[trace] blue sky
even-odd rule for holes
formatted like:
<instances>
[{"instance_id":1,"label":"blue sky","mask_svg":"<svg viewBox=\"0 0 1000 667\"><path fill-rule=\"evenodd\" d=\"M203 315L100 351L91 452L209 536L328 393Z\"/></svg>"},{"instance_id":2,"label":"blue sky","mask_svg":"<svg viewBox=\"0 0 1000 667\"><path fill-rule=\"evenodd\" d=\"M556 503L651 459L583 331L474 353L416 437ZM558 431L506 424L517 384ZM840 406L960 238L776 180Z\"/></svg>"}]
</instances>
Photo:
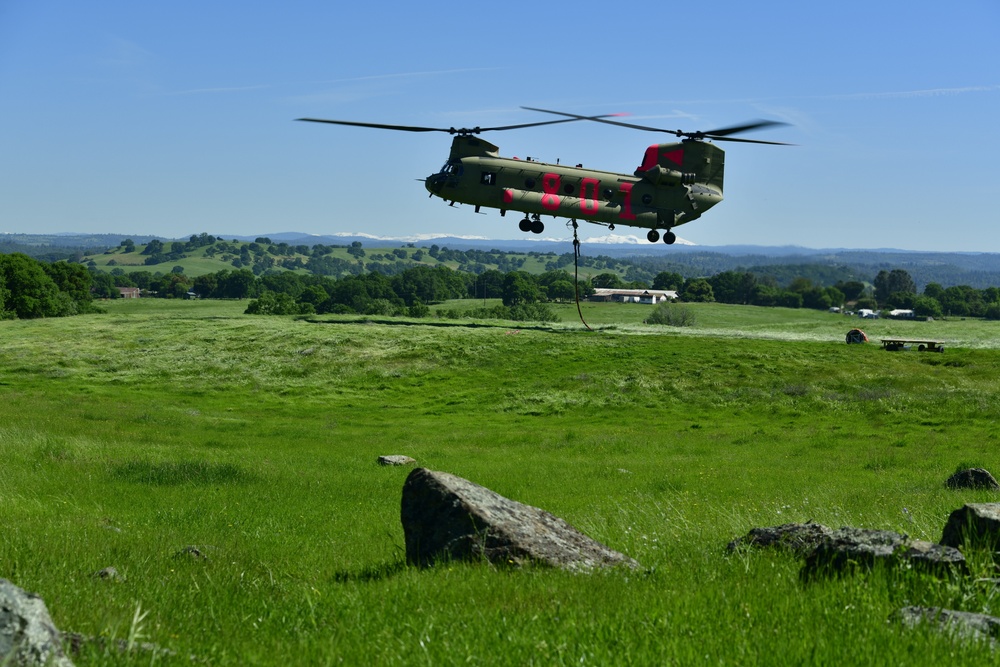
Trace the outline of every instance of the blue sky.
<instances>
[{"instance_id":1,"label":"blue sky","mask_svg":"<svg viewBox=\"0 0 1000 667\"><path fill-rule=\"evenodd\" d=\"M903 1L651 3L573 2L252 2L0 0L0 233L105 232L180 237L203 232L224 236L297 231L318 234L351 232L400 237L436 234L520 239L516 218L430 200L419 180L439 169L451 143L447 134L415 134L293 122L308 117L433 126L487 126L544 120L521 105L586 114L629 112L633 123L701 131L765 117L793 124L746 136L798 144L792 147L727 144L726 200L701 219L674 231L699 245L744 244L1000 252L1000 4L993 0ZM588 122L489 134L504 155L567 162L631 174L658 135ZM569 238L561 222L548 220L546 238ZM602 227L584 225L584 239L608 234ZM615 233L645 235L619 226Z\"/></svg>"}]
</instances>

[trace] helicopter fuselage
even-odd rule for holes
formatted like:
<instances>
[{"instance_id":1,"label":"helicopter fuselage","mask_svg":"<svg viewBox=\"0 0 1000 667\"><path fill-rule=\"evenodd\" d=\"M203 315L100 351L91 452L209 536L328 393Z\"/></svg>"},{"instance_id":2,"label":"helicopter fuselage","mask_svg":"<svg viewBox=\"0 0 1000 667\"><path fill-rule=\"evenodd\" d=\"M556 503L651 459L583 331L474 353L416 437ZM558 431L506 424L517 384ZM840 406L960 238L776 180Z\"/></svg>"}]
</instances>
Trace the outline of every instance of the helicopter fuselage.
<instances>
[{"instance_id":1,"label":"helicopter fuselage","mask_svg":"<svg viewBox=\"0 0 1000 667\"><path fill-rule=\"evenodd\" d=\"M649 229L648 240L658 240L658 230L668 231L673 227L693 221L722 200L723 151L711 144L690 142L652 145L647 149L642 165L631 175L524 159L500 157L496 146L478 137L459 136L454 138L450 157L442 170L426 178L426 187L431 194L450 202L499 209L503 216L508 210L524 213L521 230L539 233L543 228L539 217L548 215L610 226L623 225Z\"/></svg>"}]
</instances>

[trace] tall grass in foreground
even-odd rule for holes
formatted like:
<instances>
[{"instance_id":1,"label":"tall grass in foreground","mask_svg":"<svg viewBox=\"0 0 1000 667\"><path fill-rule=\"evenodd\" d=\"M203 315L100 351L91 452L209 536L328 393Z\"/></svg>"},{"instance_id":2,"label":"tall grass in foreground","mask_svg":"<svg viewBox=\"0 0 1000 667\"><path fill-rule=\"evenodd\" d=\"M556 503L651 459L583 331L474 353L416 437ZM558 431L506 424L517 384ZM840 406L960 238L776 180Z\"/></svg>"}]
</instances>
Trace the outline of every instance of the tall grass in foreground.
<instances>
[{"instance_id":1,"label":"tall grass in foreground","mask_svg":"<svg viewBox=\"0 0 1000 667\"><path fill-rule=\"evenodd\" d=\"M697 334L628 323L627 330L474 326L432 320L380 325L346 317L313 321L244 317L238 304L169 304L113 304L107 316L0 323L0 517L5 528L0 575L44 597L59 628L136 645L147 641L172 653L118 652L113 642L87 644L77 664L190 664L191 656L212 664L868 664L996 662L989 648L886 622L893 610L911 603L999 613L990 563L975 555L970 579L936 580L911 571L894 571L802 584L796 559L777 553L726 553L724 544L754 526L797 521L891 529L936 541L949 511L965 502L995 500L988 492L950 492L942 484L959 463L997 468L1000 351L951 348L944 354L890 353L831 340L772 340L789 327L800 333L832 325L789 317L767 327L752 308L741 325L736 309L699 309ZM458 474L514 499L550 510L597 539L639 560L646 570L579 575L536 569L513 571L461 564L418 570L404 566L398 499L407 470L380 468L374 458L389 453L408 453L425 466ZM107 565L120 571L118 582L92 576ZM740 331L738 338L706 332Z\"/></svg>"}]
</instances>

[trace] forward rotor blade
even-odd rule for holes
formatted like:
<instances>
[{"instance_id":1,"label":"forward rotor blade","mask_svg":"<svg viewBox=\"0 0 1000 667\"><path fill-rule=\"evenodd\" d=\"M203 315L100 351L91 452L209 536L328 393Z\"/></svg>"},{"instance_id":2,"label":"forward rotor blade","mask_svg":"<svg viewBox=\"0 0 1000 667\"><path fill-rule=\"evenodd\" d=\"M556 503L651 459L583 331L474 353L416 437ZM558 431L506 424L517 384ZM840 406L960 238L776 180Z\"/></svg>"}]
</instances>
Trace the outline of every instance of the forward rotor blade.
<instances>
[{"instance_id":1,"label":"forward rotor blade","mask_svg":"<svg viewBox=\"0 0 1000 667\"><path fill-rule=\"evenodd\" d=\"M556 124L579 121L577 120L598 120L613 115L612 114L598 116L573 118L569 118L562 120L548 121L528 123L504 126L485 128L476 128L482 131L497 131L517 129Z\"/></svg>"},{"instance_id":2,"label":"forward rotor blade","mask_svg":"<svg viewBox=\"0 0 1000 667\"><path fill-rule=\"evenodd\" d=\"M476 134L489 131L501 131L572 122L579 120L597 120L607 116L599 116L587 117L581 116L577 118L569 118L561 120L535 122L493 127L455 128L438 128L418 126L410 126L348 121L307 118L300 118L295 120L301 121L343 125L400 131L417 132L445 132L451 134Z\"/></svg>"},{"instance_id":3,"label":"forward rotor blade","mask_svg":"<svg viewBox=\"0 0 1000 667\"><path fill-rule=\"evenodd\" d=\"M347 121L307 118L299 118L298 121L333 124L372 128L414 132L426 132L439 131L444 132L455 131L452 129L423 127L417 126L406 126Z\"/></svg>"}]
</instances>

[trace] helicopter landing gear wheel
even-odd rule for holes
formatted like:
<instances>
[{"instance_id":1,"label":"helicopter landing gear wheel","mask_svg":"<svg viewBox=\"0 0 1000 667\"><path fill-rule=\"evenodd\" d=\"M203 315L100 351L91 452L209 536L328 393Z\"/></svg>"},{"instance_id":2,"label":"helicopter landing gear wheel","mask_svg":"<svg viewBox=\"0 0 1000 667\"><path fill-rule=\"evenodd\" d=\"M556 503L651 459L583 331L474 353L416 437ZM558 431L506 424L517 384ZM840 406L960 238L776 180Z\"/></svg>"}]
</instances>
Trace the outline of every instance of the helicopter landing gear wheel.
<instances>
[{"instance_id":1,"label":"helicopter landing gear wheel","mask_svg":"<svg viewBox=\"0 0 1000 667\"><path fill-rule=\"evenodd\" d=\"M668 231L664 234L663 239L665 244L671 245L675 243L677 237L672 231Z\"/></svg>"},{"instance_id":2,"label":"helicopter landing gear wheel","mask_svg":"<svg viewBox=\"0 0 1000 667\"><path fill-rule=\"evenodd\" d=\"M530 232L532 224L530 220L526 217L519 222L519 227L520 231L525 232Z\"/></svg>"},{"instance_id":3,"label":"helicopter landing gear wheel","mask_svg":"<svg viewBox=\"0 0 1000 667\"><path fill-rule=\"evenodd\" d=\"M530 222L530 231L535 234L541 234L544 230L544 224L540 219L536 218Z\"/></svg>"},{"instance_id":4,"label":"helicopter landing gear wheel","mask_svg":"<svg viewBox=\"0 0 1000 667\"><path fill-rule=\"evenodd\" d=\"M651 229L647 234L647 238L650 243L655 243L659 240L660 236L659 232L655 229Z\"/></svg>"}]
</instances>

